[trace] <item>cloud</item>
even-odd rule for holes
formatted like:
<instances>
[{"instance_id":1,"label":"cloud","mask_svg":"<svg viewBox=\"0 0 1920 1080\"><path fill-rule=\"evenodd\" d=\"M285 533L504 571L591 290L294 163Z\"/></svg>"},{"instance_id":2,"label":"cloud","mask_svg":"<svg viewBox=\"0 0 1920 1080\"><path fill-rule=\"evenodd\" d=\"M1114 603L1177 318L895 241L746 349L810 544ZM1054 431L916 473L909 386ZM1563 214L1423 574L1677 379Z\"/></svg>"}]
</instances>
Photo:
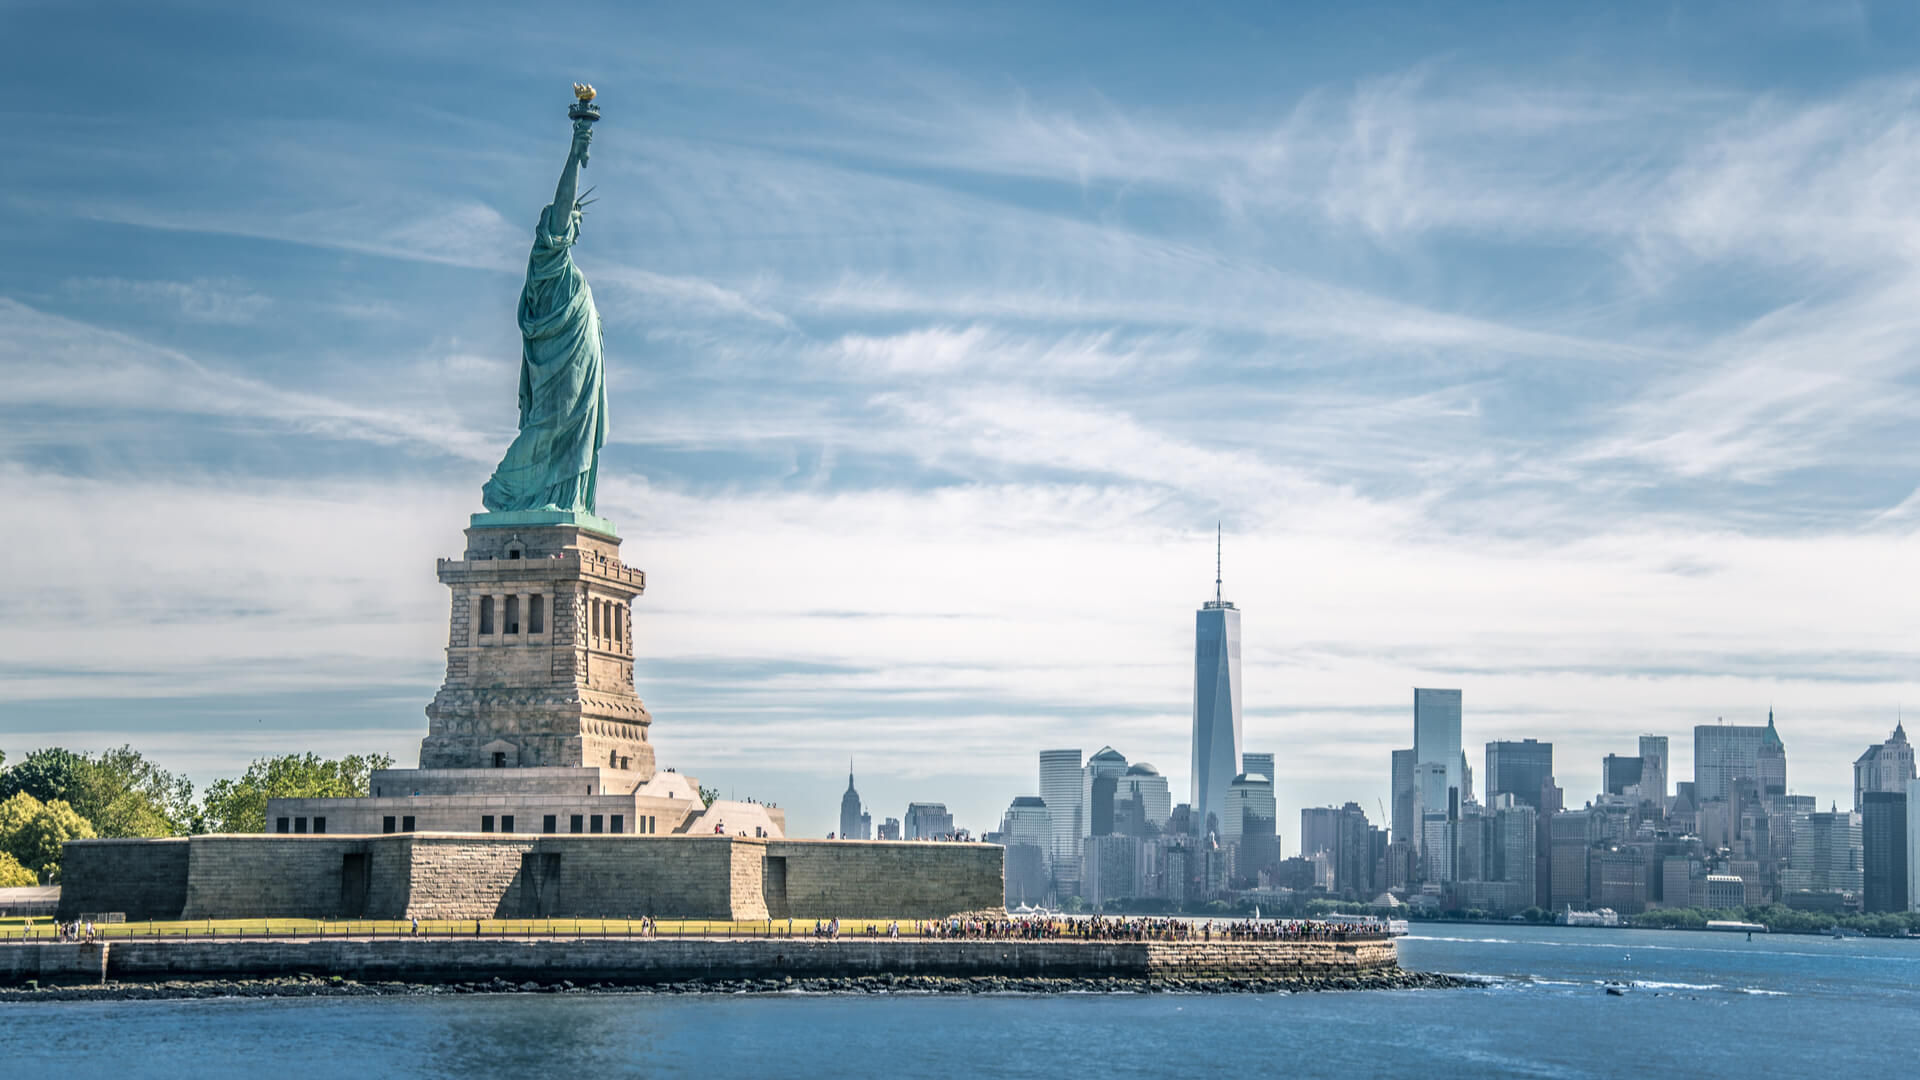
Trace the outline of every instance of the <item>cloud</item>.
<instances>
[{"instance_id":1,"label":"cloud","mask_svg":"<svg viewBox=\"0 0 1920 1080\"><path fill-rule=\"evenodd\" d=\"M0 297L0 363L10 374L0 382L0 405L33 410L81 409L171 413L181 416L269 422L283 429L329 438L407 445L437 454L449 453L477 462L498 457L488 438L458 426L444 415L376 405L360 405L317 394L285 389L243 374L220 370L174 349L159 347L133 336L35 310L15 301Z\"/></svg>"},{"instance_id":2,"label":"cloud","mask_svg":"<svg viewBox=\"0 0 1920 1080\"><path fill-rule=\"evenodd\" d=\"M148 281L109 277L70 278L65 284L66 291L93 302L128 302L165 308L187 321L223 325L246 325L255 322L271 305L271 299L252 290L239 280L198 278L192 281Z\"/></svg>"}]
</instances>

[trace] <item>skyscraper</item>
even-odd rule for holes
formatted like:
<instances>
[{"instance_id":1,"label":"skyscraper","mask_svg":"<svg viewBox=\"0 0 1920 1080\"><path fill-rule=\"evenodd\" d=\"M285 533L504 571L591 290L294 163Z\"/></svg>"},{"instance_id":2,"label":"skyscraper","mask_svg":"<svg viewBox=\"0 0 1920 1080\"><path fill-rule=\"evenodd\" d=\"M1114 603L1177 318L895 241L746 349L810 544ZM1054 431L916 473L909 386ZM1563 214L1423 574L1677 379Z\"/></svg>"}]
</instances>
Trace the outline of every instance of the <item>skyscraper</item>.
<instances>
[{"instance_id":1,"label":"skyscraper","mask_svg":"<svg viewBox=\"0 0 1920 1080\"><path fill-rule=\"evenodd\" d=\"M1048 809L1052 838L1050 865L1057 897L1063 899L1077 894L1079 884L1081 841L1083 837L1082 776L1081 750L1077 749L1041 750L1039 757L1039 782L1041 797Z\"/></svg>"},{"instance_id":2,"label":"skyscraper","mask_svg":"<svg viewBox=\"0 0 1920 1080\"><path fill-rule=\"evenodd\" d=\"M1223 825L1228 788L1239 767L1242 735L1240 612L1222 597L1217 549L1216 599L1205 603L1196 616L1195 676L1191 768L1194 834L1201 837Z\"/></svg>"},{"instance_id":3,"label":"skyscraper","mask_svg":"<svg viewBox=\"0 0 1920 1080\"><path fill-rule=\"evenodd\" d=\"M1854 764L1855 810L1863 810L1862 794L1874 791L1904 793L1909 782L1916 778L1915 754L1905 735L1903 724L1897 723L1892 735L1884 743L1871 746Z\"/></svg>"},{"instance_id":4,"label":"skyscraper","mask_svg":"<svg viewBox=\"0 0 1920 1080\"><path fill-rule=\"evenodd\" d=\"M1042 798L1034 796L1019 796L1014 799L1003 817L1001 830L1005 847L1005 891L1009 907L1037 903L1045 897L1050 887L1050 855L1052 840L1050 816Z\"/></svg>"},{"instance_id":5,"label":"skyscraper","mask_svg":"<svg viewBox=\"0 0 1920 1080\"><path fill-rule=\"evenodd\" d=\"M1786 793L1786 756L1770 710L1767 725L1697 725L1694 730L1695 805L1712 800L1731 798L1736 780L1752 779L1758 782L1760 799L1767 804Z\"/></svg>"},{"instance_id":6,"label":"skyscraper","mask_svg":"<svg viewBox=\"0 0 1920 1080\"><path fill-rule=\"evenodd\" d=\"M1920 778L1909 782L1907 790L1906 861L1908 911L1920 911Z\"/></svg>"},{"instance_id":7,"label":"skyscraper","mask_svg":"<svg viewBox=\"0 0 1920 1080\"><path fill-rule=\"evenodd\" d=\"M1448 767L1442 762L1422 762L1415 766L1415 814L1417 825L1417 854L1422 871L1421 880L1436 882L1452 881L1454 873L1454 826L1458 816L1457 794L1448 784Z\"/></svg>"},{"instance_id":8,"label":"skyscraper","mask_svg":"<svg viewBox=\"0 0 1920 1080\"><path fill-rule=\"evenodd\" d=\"M1907 792L1876 790L1862 793L1861 827L1863 850L1863 910L1868 913L1903 912L1908 909L1907 826Z\"/></svg>"},{"instance_id":9,"label":"skyscraper","mask_svg":"<svg viewBox=\"0 0 1920 1080\"><path fill-rule=\"evenodd\" d=\"M905 818L905 839L936 839L949 836L954 832L953 818L943 803L919 803L915 802L908 805Z\"/></svg>"},{"instance_id":10,"label":"skyscraper","mask_svg":"<svg viewBox=\"0 0 1920 1080\"><path fill-rule=\"evenodd\" d=\"M850 763L849 786L842 799L840 813L839 838L844 840L851 839L869 839L871 818L862 813L861 800L854 786L854 779Z\"/></svg>"},{"instance_id":11,"label":"skyscraper","mask_svg":"<svg viewBox=\"0 0 1920 1080\"><path fill-rule=\"evenodd\" d=\"M1241 773L1264 775L1274 782L1277 790L1277 779L1274 771L1276 754L1269 752L1249 752L1241 754Z\"/></svg>"},{"instance_id":12,"label":"skyscraper","mask_svg":"<svg viewBox=\"0 0 1920 1080\"><path fill-rule=\"evenodd\" d=\"M1438 859L1426 849L1436 820L1443 823L1458 820L1461 800L1464 796L1464 757L1461 745L1462 694L1460 690L1415 688L1415 727L1416 799L1419 805L1419 852L1428 864L1428 880L1450 880L1433 874L1443 862L1450 874L1453 860L1452 851L1441 853ZM1441 769L1441 775L1436 777L1431 770Z\"/></svg>"},{"instance_id":13,"label":"skyscraper","mask_svg":"<svg viewBox=\"0 0 1920 1080\"><path fill-rule=\"evenodd\" d=\"M1553 744L1527 739L1521 741L1494 741L1486 743L1485 760L1486 805L1495 806L1499 795L1512 795L1515 801L1542 811L1542 792L1553 780Z\"/></svg>"},{"instance_id":14,"label":"skyscraper","mask_svg":"<svg viewBox=\"0 0 1920 1080\"><path fill-rule=\"evenodd\" d=\"M1167 832L1172 810L1170 791L1166 778L1150 763L1136 762L1128 766L1126 772L1119 780L1115 798L1115 829L1136 837L1157 836Z\"/></svg>"},{"instance_id":15,"label":"skyscraper","mask_svg":"<svg viewBox=\"0 0 1920 1080\"><path fill-rule=\"evenodd\" d=\"M1639 739L1639 756L1642 761L1640 786L1642 799L1653 802L1663 816L1668 795L1669 759L1669 740L1667 736L1641 735Z\"/></svg>"},{"instance_id":16,"label":"skyscraper","mask_svg":"<svg viewBox=\"0 0 1920 1080\"><path fill-rule=\"evenodd\" d=\"M1358 803L1347 802L1337 812L1333 843L1330 849L1334 857L1334 872L1333 891L1360 900L1373 899L1374 856L1370 837L1379 830L1373 829Z\"/></svg>"},{"instance_id":17,"label":"skyscraper","mask_svg":"<svg viewBox=\"0 0 1920 1080\"><path fill-rule=\"evenodd\" d=\"M1834 810L1827 812L1795 812L1791 819L1791 845L1788 866L1781 874L1781 889L1787 893L1843 893L1857 897L1863 892L1863 863L1862 824L1860 814Z\"/></svg>"},{"instance_id":18,"label":"skyscraper","mask_svg":"<svg viewBox=\"0 0 1920 1080\"><path fill-rule=\"evenodd\" d=\"M1414 750L1407 749L1392 751L1392 800L1390 828L1392 842L1413 844L1415 831Z\"/></svg>"},{"instance_id":19,"label":"skyscraper","mask_svg":"<svg viewBox=\"0 0 1920 1080\"><path fill-rule=\"evenodd\" d=\"M1339 842L1341 809L1332 807L1307 807L1300 810L1300 832L1298 840L1298 856L1309 858L1318 853L1336 851Z\"/></svg>"},{"instance_id":20,"label":"skyscraper","mask_svg":"<svg viewBox=\"0 0 1920 1080\"><path fill-rule=\"evenodd\" d=\"M1272 869L1279 861L1280 849L1276 829L1276 800L1270 779L1259 774L1242 774L1235 776L1229 784L1219 837L1222 845L1236 848L1235 877L1256 883L1259 872Z\"/></svg>"},{"instance_id":21,"label":"skyscraper","mask_svg":"<svg viewBox=\"0 0 1920 1080\"><path fill-rule=\"evenodd\" d=\"M1114 807L1118 784L1129 766L1125 757L1108 745L1089 758L1082 772L1081 804L1085 818L1084 825L1087 836L1106 836L1115 834Z\"/></svg>"},{"instance_id":22,"label":"skyscraper","mask_svg":"<svg viewBox=\"0 0 1920 1080\"><path fill-rule=\"evenodd\" d=\"M1624 795L1628 789L1638 790L1643 778L1644 758L1608 754L1603 760L1603 790L1605 794L1617 796Z\"/></svg>"}]
</instances>

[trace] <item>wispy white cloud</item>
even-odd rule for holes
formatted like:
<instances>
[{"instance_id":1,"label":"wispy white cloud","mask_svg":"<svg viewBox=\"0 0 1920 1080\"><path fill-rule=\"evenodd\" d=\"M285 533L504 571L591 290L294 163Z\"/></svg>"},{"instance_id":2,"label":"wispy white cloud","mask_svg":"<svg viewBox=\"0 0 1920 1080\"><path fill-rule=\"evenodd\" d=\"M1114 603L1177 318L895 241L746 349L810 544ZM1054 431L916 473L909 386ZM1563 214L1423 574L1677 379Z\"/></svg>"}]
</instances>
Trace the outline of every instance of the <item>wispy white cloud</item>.
<instances>
[{"instance_id":1,"label":"wispy white cloud","mask_svg":"<svg viewBox=\"0 0 1920 1080\"><path fill-rule=\"evenodd\" d=\"M73 278L64 283L68 292L83 295L93 302L126 302L163 308L190 322L232 325L253 324L271 305L270 298L249 289L244 282L203 278L187 281L133 280L115 277Z\"/></svg>"},{"instance_id":2,"label":"wispy white cloud","mask_svg":"<svg viewBox=\"0 0 1920 1080\"><path fill-rule=\"evenodd\" d=\"M641 609L644 681L664 759L712 780L743 773L807 827L845 753L934 789L966 758L964 790L936 791L978 827L1030 782L1038 743L1117 744L1183 783L1192 604L1211 590L1207 523L1227 520L1228 591L1247 611L1248 745L1282 752L1283 805L1371 798L1406 727L1405 687L1434 682L1467 689L1470 739L1552 732L1571 793L1593 788L1600 758L1645 728L1684 738L1689 723L1778 705L1802 790L1845 796L1847 761L1912 691L1916 643L1897 604L1919 518L1906 431L1916 424L1914 72L1882 65L1757 92L1708 72L1621 64L1658 45L1589 36L1496 61L1499 44L1383 68L1371 36L1350 71L1212 44L1204 80L1168 62L1149 84L1094 57L1071 81L914 15L849 26L829 12L722 35L680 25L656 39L609 32L579 55L637 85L613 92L592 168L603 192L578 253L605 314L614 421L602 496L650 581ZM210 770L296 739L325 750L386 730L404 759L436 677L446 598L431 577L513 426L513 292L565 132L556 111L524 104L525 42L554 39L536 13L505 7L457 26L299 16L280 49L322 42L287 73L342 92L270 118L185 110L202 67L106 116L37 111L0 137L0 229L36 266L0 280L0 503L89 528L22 530L22 564L89 567L0 591L0 738L125 741L113 726ZM313 728L195 740L193 710L280 696L347 700ZM420 61L450 49L489 60L483 80ZM341 55L389 65L392 86L342 76Z\"/></svg>"}]
</instances>

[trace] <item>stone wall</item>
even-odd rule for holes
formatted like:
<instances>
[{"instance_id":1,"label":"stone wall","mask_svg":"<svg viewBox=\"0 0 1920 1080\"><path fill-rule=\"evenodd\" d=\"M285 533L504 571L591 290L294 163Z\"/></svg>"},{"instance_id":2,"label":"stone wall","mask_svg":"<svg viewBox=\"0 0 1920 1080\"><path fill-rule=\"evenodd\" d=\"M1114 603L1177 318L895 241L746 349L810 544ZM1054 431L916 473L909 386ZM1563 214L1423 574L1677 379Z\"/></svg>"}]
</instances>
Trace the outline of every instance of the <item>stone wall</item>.
<instances>
[{"instance_id":1,"label":"stone wall","mask_svg":"<svg viewBox=\"0 0 1920 1080\"><path fill-rule=\"evenodd\" d=\"M909 975L1074 978L1272 978L1379 973L1396 968L1394 943L1270 942L1160 943L1052 941L866 939L800 939L414 939L271 941L123 941L101 946L34 944L0 946L0 982L33 978L95 982L102 978L240 977L308 973L377 980L463 981L495 977L649 982L712 979Z\"/></svg>"},{"instance_id":2,"label":"stone wall","mask_svg":"<svg viewBox=\"0 0 1920 1080\"><path fill-rule=\"evenodd\" d=\"M407 836L396 845L404 855L401 866L407 874L407 890L400 906L381 909L396 913L386 917L416 917L428 919L524 917L528 883L523 876L524 856L535 849L535 836L475 844L453 836Z\"/></svg>"},{"instance_id":3,"label":"stone wall","mask_svg":"<svg viewBox=\"0 0 1920 1080\"><path fill-rule=\"evenodd\" d=\"M998 908L1002 902L1002 847L980 844L764 840L720 835L654 836L412 833L385 835L215 835L169 840L73 841L67 847L62 914L125 911L129 919L315 918L442 919L566 917L736 919L857 917L919 919Z\"/></svg>"},{"instance_id":4,"label":"stone wall","mask_svg":"<svg viewBox=\"0 0 1920 1080\"><path fill-rule=\"evenodd\" d=\"M871 841L780 840L768 843L767 855L785 860L785 907L794 918L856 917L921 919L941 917L959 912L1000 909L1004 904L1004 848L990 844Z\"/></svg>"},{"instance_id":5,"label":"stone wall","mask_svg":"<svg viewBox=\"0 0 1920 1080\"><path fill-rule=\"evenodd\" d=\"M85 914L123 912L129 920L169 920L178 918L186 904L189 862L189 841L184 838L160 839L98 839L67 842L62 859L62 888L58 916L70 920Z\"/></svg>"},{"instance_id":6,"label":"stone wall","mask_svg":"<svg viewBox=\"0 0 1920 1080\"><path fill-rule=\"evenodd\" d=\"M365 837L226 835L204 835L191 838L186 901L182 919L262 918L340 918L350 913L343 903L344 856L357 854L370 861L370 845L379 842Z\"/></svg>"}]
</instances>

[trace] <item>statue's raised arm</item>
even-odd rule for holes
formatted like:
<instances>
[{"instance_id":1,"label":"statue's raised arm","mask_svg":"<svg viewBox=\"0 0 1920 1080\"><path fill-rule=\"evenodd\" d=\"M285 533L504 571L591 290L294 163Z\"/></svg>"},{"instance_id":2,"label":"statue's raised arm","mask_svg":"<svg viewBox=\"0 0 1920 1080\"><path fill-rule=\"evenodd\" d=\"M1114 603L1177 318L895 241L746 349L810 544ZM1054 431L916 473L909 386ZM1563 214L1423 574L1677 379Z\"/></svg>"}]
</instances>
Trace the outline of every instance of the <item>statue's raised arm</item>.
<instances>
[{"instance_id":1,"label":"statue's raised arm","mask_svg":"<svg viewBox=\"0 0 1920 1080\"><path fill-rule=\"evenodd\" d=\"M600 321L588 284L570 256L583 219L578 190L578 171L587 164L593 124L600 118L593 88L575 84L576 103L569 110L574 135L552 204L544 209L535 233L519 308L519 322L524 341L519 384L519 433L483 490L483 503L490 512L549 511L595 514L598 454L606 438L606 406Z\"/></svg>"},{"instance_id":2,"label":"statue's raised arm","mask_svg":"<svg viewBox=\"0 0 1920 1080\"><path fill-rule=\"evenodd\" d=\"M572 212L578 212L578 172L587 165L592 134L592 120L583 117L573 120L573 138L566 163L563 168L552 205L557 208L563 207Z\"/></svg>"}]
</instances>

